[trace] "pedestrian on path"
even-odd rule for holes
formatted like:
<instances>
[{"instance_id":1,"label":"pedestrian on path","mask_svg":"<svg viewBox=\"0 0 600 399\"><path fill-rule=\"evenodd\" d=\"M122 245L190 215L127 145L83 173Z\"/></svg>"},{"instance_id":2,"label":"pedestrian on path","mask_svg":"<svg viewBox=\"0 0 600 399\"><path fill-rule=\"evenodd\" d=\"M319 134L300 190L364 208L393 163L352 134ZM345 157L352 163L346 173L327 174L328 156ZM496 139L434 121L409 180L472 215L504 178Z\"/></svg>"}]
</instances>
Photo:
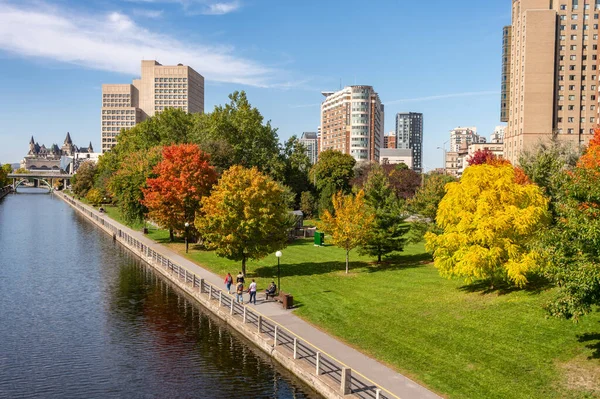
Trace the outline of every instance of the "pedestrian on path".
<instances>
[{"instance_id":1,"label":"pedestrian on path","mask_svg":"<svg viewBox=\"0 0 600 399\"><path fill-rule=\"evenodd\" d=\"M229 273L227 273L227 275L225 278L224 282L228 291L228 294L230 294L230 290L233 280L232 275Z\"/></svg>"},{"instance_id":2,"label":"pedestrian on path","mask_svg":"<svg viewBox=\"0 0 600 399\"><path fill-rule=\"evenodd\" d=\"M250 295L249 303L254 303L256 306L256 301L257 285L254 279L252 279L252 281L250 285L248 291Z\"/></svg>"},{"instance_id":3,"label":"pedestrian on path","mask_svg":"<svg viewBox=\"0 0 600 399\"><path fill-rule=\"evenodd\" d=\"M242 282L238 282L236 286L236 300L237 302L242 304L243 306L243 298L244 286Z\"/></svg>"},{"instance_id":4,"label":"pedestrian on path","mask_svg":"<svg viewBox=\"0 0 600 399\"><path fill-rule=\"evenodd\" d=\"M245 279L243 274L242 271L240 271L236 278L236 283L241 282L241 283L245 283Z\"/></svg>"}]
</instances>

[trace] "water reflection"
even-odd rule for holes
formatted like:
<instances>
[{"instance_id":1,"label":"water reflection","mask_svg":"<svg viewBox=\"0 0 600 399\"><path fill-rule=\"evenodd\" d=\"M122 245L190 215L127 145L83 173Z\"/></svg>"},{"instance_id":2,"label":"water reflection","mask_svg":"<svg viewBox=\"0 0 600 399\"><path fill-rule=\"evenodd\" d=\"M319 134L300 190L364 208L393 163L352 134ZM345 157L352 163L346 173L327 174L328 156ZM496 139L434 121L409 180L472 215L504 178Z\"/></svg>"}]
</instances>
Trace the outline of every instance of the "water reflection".
<instances>
[{"instance_id":1,"label":"water reflection","mask_svg":"<svg viewBox=\"0 0 600 399\"><path fill-rule=\"evenodd\" d=\"M319 397L257 349L160 278L148 267L70 209L66 204L50 195L19 195L10 195L0 202L0 316L0 398L156 398L315 398Z\"/></svg>"}]
</instances>

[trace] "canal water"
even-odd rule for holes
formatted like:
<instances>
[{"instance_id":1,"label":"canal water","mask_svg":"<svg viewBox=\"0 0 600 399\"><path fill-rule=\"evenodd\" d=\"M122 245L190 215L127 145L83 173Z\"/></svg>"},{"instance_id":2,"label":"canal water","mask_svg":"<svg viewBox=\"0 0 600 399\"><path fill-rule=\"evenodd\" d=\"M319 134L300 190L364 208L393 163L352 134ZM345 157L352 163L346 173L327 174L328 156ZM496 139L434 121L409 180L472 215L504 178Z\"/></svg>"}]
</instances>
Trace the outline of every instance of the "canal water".
<instances>
[{"instance_id":1,"label":"canal water","mask_svg":"<svg viewBox=\"0 0 600 399\"><path fill-rule=\"evenodd\" d=\"M57 198L38 189L20 189L21 194L9 195L0 201L0 398L320 398L313 391L201 307L174 289L144 264Z\"/></svg>"}]
</instances>

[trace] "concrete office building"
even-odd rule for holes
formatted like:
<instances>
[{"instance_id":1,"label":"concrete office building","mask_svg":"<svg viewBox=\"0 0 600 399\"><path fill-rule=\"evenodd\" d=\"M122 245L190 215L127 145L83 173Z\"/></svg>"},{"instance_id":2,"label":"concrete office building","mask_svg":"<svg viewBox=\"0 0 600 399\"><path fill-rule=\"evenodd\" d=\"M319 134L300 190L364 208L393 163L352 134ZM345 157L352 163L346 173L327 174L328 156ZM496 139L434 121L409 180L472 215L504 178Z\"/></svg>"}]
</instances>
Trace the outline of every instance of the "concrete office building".
<instances>
[{"instance_id":1,"label":"concrete office building","mask_svg":"<svg viewBox=\"0 0 600 399\"><path fill-rule=\"evenodd\" d=\"M306 148L306 153L308 157L313 165L317 163L318 157L318 136L316 132L303 132L301 137L299 140Z\"/></svg>"},{"instance_id":2,"label":"concrete office building","mask_svg":"<svg viewBox=\"0 0 600 399\"><path fill-rule=\"evenodd\" d=\"M412 154L413 170L420 172L424 171L422 163L423 157L423 113L408 112L406 113L398 113L396 116L396 149L408 149L412 150Z\"/></svg>"},{"instance_id":3,"label":"concrete office building","mask_svg":"<svg viewBox=\"0 0 600 399\"><path fill-rule=\"evenodd\" d=\"M348 86L336 92L323 92L325 99L321 106L321 131L319 152L331 149L351 155L359 162L379 162L380 156L380 149L383 145L384 117L384 107L378 95L371 86Z\"/></svg>"},{"instance_id":4,"label":"concrete office building","mask_svg":"<svg viewBox=\"0 0 600 399\"><path fill-rule=\"evenodd\" d=\"M153 60L141 62L141 78L133 80L132 84L102 84L101 136L102 154L116 145L116 137L122 129L129 129L144 120L167 108L178 108L190 113L200 113L204 111L204 77L190 67L179 64L175 66L164 66Z\"/></svg>"},{"instance_id":5,"label":"concrete office building","mask_svg":"<svg viewBox=\"0 0 600 399\"><path fill-rule=\"evenodd\" d=\"M512 0L512 23L510 28L504 28L502 94L502 109L508 108L508 114L503 114L503 120L508 122L504 140L506 158L514 164L522 152L542 141L546 141L554 136L575 146L588 144L598 120L598 31L600 7L600 0Z\"/></svg>"},{"instance_id":6,"label":"concrete office building","mask_svg":"<svg viewBox=\"0 0 600 399\"><path fill-rule=\"evenodd\" d=\"M413 169L413 157L412 150L408 149L383 148L380 152L380 162L382 165L389 164L405 164L408 168Z\"/></svg>"}]
</instances>

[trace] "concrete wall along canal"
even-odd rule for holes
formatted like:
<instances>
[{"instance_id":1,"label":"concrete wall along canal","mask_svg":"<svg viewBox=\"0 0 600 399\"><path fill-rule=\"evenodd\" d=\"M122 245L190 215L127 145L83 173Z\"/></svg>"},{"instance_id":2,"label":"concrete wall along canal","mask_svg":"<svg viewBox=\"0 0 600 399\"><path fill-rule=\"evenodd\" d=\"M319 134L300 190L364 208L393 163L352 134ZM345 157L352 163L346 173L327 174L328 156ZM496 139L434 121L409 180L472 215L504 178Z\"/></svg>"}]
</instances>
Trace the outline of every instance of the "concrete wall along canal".
<instances>
[{"instance_id":1,"label":"concrete wall along canal","mask_svg":"<svg viewBox=\"0 0 600 399\"><path fill-rule=\"evenodd\" d=\"M217 316L243 335L306 383L328 399L354 397L366 399L386 399L399 398L379 387L316 347L305 341L281 325L262 315L255 310L234 301L233 297L209 283L199 276L178 265L158 250L152 248L130 235L131 230L112 220L108 220L93 210L63 193L56 194L80 213L138 256Z\"/></svg>"}]
</instances>

